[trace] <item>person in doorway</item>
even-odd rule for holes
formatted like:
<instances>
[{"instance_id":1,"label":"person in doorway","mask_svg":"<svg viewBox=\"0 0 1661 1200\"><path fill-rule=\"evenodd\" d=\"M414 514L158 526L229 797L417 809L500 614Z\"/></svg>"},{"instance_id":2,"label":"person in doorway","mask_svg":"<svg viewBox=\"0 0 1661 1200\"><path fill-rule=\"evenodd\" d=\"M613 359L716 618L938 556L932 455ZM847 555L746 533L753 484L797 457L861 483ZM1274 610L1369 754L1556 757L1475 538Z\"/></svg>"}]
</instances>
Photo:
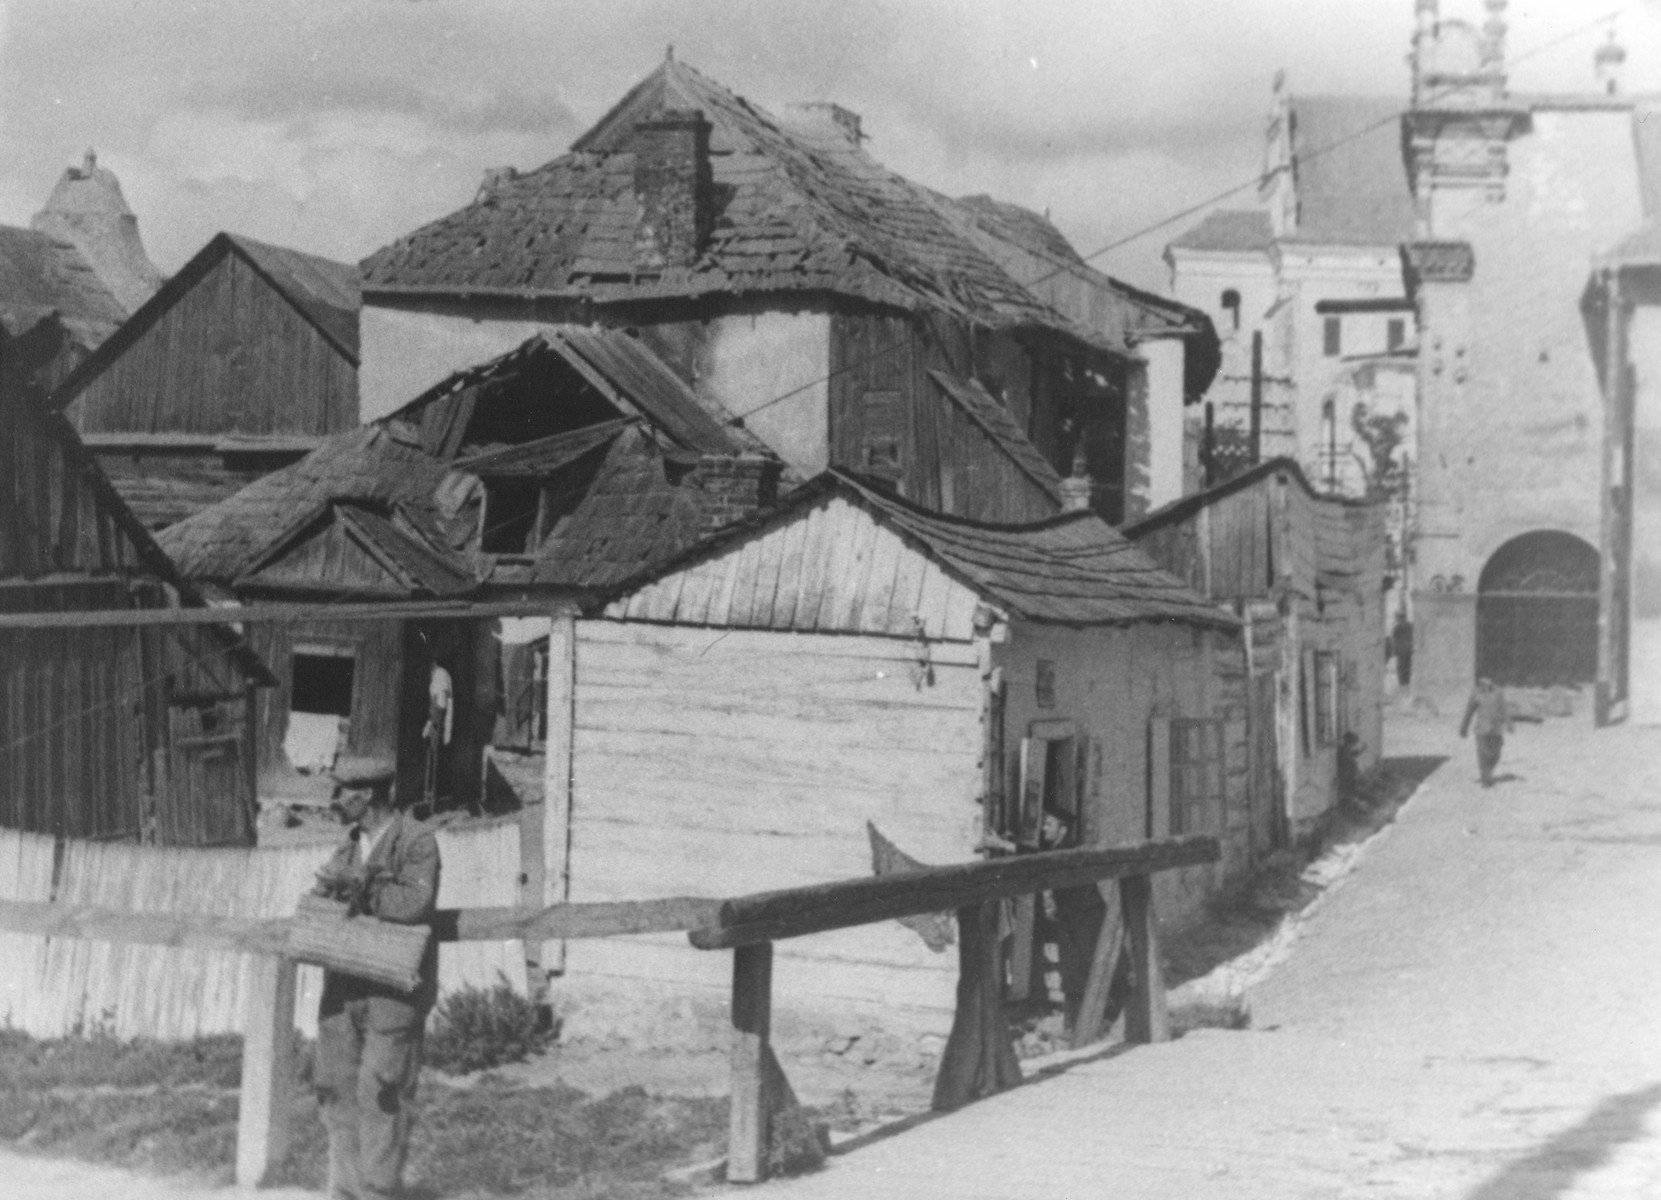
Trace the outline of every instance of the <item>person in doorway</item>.
<instances>
[{"instance_id":1,"label":"person in doorway","mask_svg":"<svg viewBox=\"0 0 1661 1200\"><path fill-rule=\"evenodd\" d=\"M454 721L454 686L451 672L435 658L430 672L428 698L428 717L423 729L423 738L426 744L426 779L423 798L427 807L426 814L430 816L432 807L439 797L444 777L445 752L451 741Z\"/></svg>"},{"instance_id":2,"label":"person in doorway","mask_svg":"<svg viewBox=\"0 0 1661 1200\"><path fill-rule=\"evenodd\" d=\"M378 1200L398 1194L410 1136L425 1024L437 993L437 954L434 942L428 946L415 991L404 993L388 985L333 971L326 972L319 1012L315 1083L329 1143L329 1197L333 1200ZM393 766L379 761L352 760L336 766L335 777L342 793L336 807L351 831L318 874L316 893L347 902L354 911L403 924L429 923L435 910L440 871L439 853L433 833L396 807L393 797Z\"/></svg>"},{"instance_id":3,"label":"person in doorway","mask_svg":"<svg viewBox=\"0 0 1661 1200\"><path fill-rule=\"evenodd\" d=\"M1398 612L1394 625L1389 636L1389 650L1395 660L1398 685L1405 689L1411 682L1414 651L1414 632L1413 625L1404 610Z\"/></svg>"},{"instance_id":4,"label":"person in doorway","mask_svg":"<svg viewBox=\"0 0 1661 1200\"><path fill-rule=\"evenodd\" d=\"M1476 752L1482 786L1491 787L1503 747L1504 735L1512 729L1512 720L1503 691L1488 678L1479 678L1468 702L1460 729L1460 736L1465 738L1474 726L1476 741Z\"/></svg>"}]
</instances>

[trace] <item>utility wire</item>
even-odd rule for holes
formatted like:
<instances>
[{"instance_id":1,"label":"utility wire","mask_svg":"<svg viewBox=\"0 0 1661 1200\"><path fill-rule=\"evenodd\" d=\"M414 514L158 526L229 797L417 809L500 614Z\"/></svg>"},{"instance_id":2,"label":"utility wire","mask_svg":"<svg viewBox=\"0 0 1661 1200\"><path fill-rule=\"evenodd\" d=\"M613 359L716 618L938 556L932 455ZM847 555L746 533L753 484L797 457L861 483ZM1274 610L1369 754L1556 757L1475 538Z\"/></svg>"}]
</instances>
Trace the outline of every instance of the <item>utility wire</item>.
<instances>
[{"instance_id":1,"label":"utility wire","mask_svg":"<svg viewBox=\"0 0 1661 1200\"><path fill-rule=\"evenodd\" d=\"M1196 215L1243 192L1257 188L1265 177L1260 173L1107 243L1081 258L1085 264L1175 223ZM735 424L793 397L888 356L909 345L909 340L897 340L854 361L778 395L731 418L728 423ZM1654 0L1632 0L1508 60L1510 66L1522 63L1549 51ZM1299 160L1306 161L1326 155L1399 121L1402 114L1396 113L1373 122L1331 142L1299 154ZM1026 289L1034 288L1057 276L1077 270L1075 264L1063 263L1029 281L1016 280ZM1435 103L1469 90L1469 85L1457 85L1431 94L1425 103Z\"/></svg>"}]
</instances>

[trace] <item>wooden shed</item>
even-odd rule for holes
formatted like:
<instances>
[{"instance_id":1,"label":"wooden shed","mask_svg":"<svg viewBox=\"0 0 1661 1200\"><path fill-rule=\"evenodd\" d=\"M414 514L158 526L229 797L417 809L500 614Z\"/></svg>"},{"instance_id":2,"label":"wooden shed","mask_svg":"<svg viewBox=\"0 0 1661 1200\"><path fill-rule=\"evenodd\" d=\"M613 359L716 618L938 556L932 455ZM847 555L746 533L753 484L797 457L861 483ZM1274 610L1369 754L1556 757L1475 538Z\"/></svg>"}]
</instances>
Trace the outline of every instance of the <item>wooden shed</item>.
<instances>
[{"instance_id":1,"label":"wooden shed","mask_svg":"<svg viewBox=\"0 0 1661 1200\"><path fill-rule=\"evenodd\" d=\"M1374 766L1381 752L1384 675L1386 507L1317 494L1293 460L1276 458L1206 491L1178 501L1123 529L1139 548L1198 591L1235 611L1245 622L1254 790L1268 801L1258 809L1253 847L1265 849L1314 830L1340 799L1340 752L1346 733L1359 737L1358 771Z\"/></svg>"},{"instance_id":2,"label":"wooden shed","mask_svg":"<svg viewBox=\"0 0 1661 1200\"><path fill-rule=\"evenodd\" d=\"M0 337L0 611L7 623L0 630L0 826L67 837L141 839L179 846L251 842L253 795L249 731L253 689L271 678L241 639L222 626L167 626L65 621L64 614L201 605L201 600L119 498L65 420L46 405L31 380L37 365L57 360L67 331L51 317L18 338Z\"/></svg>"},{"instance_id":3,"label":"wooden shed","mask_svg":"<svg viewBox=\"0 0 1661 1200\"><path fill-rule=\"evenodd\" d=\"M329 436L358 425L358 273L355 267L228 233L219 233L64 381L54 394L125 499L149 529L163 528L222 499L253 480L297 460Z\"/></svg>"},{"instance_id":4,"label":"wooden shed","mask_svg":"<svg viewBox=\"0 0 1661 1200\"><path fill-rule=\"evenodd\" d=\"M1174 876L1162 896L1168 918L1188 913L1242 858L1250 801L1245 792L1243 665L1236 620L1165 573L1092 512L1072 512L1027 525L991 525L930 513L835 471L803 487L770 514L730 528L555 634L550 671L553 714L570 713L568 725L550 724L550 779L569 779L546 809L552 891L576 901L742 893L855 876L907 859L936 865L1038 847L1044 809L1065 817L1073 844L1120 844L1175 832L1216 832L1231 843L1227 863ZM951 1009L957 957L943 952L951 937L891 924L780 944L779 988L802 1005L867 1005L941 1024ZM725 987L726 963L669 938L571 943L564 987L578 990L651 980L677 987ZM1017 968L1011 992L1028 988Z\"/></svg>"}]
</instances>

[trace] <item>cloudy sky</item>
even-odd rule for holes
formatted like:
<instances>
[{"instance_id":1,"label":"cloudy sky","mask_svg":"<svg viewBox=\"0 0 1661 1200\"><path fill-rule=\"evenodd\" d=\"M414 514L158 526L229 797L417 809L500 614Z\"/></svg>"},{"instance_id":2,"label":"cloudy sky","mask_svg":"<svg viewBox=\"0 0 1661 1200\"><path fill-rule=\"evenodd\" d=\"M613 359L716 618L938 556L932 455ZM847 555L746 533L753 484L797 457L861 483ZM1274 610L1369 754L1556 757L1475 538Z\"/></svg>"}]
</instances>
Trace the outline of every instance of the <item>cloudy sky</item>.
<instances>
[{"instance_id":1,"label":"cloudy sky","mask_svg":"<svg viewBox=\"0 0 1661 1200\"><path fill-rule=\"evenodd\" d=\"M0 222L26 224L64 168L90 146L120 177L154 260L171 271L220 228L350 260L470 200L487 166L533 167L555 156L663 57L665 48L763 107L828 98L862 113L872 153L902 174L953 194L987 192L1049 212L1086 254L1254 176L1274 71L1284 67L1296 91L1405 95L1412 0L539 0L0 0ZM1511 0L1513 86L1532 90L1587 89L1601 29L1572 33L1595 16L1616 11L1632 89L1661 89L1661 0ZM1103 268L1151 287L1163 284L1158 251L1182 222L1143 236L1095 260ZM1444 16L1482 17L1480 0L1442 0Z\"/></svg>"}]
</instances>

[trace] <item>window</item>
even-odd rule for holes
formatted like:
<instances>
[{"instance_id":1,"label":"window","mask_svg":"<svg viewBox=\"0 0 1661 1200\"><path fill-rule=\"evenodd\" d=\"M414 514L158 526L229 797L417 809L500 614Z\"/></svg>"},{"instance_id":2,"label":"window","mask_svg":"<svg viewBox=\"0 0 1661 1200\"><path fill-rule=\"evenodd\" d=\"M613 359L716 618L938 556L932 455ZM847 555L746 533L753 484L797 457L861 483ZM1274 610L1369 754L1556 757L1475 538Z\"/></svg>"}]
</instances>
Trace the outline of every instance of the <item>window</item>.
<instances>
[{"instance_id":1,"label":"window","mask_svg":"<svg viewBox=\"0 0 1661 1200\"><path fill-rule=\"evenodd\" d=\"M322 714L345 718L351 715L356 660L349 648L300 644L295 647L291 659L291 711Z\"/></svg>"},{"instance_id":2,"label":"window","mask_svg":"<svg viewBox=\"0 0 1661 1200\"><path fill-rule=\"evenodd\" d=\"M1392 352L1405 346L1406 337L1405 328L1405 320L1401 318L1392 318L1387 321L1387 349Z\"/></svg>"},{"instance_id":3,"label":"window","mask_svg":"<svg viewBox=\"0 0 1661 1200\"><path fill-rule=\"evenodd\" d=\"M861 461L864 472L883 480L898 481L902 475L902 444L904 409L904 395L898 391L866 390L861 407L863 424L861 447Z\"/></svg>"},{"instance_id":4,"label":"window","mask_svg":"<svg viewBox=\"0 0 1661 1200\"><path fill-rule=\"evenodd\" d=\"M1237 290L1231 288L1223 291L1220 300L1221 309L1230 316L1231 329L1238 331L1240 325L1241 296Z\"/></svg>"},{"instance_id":5,"label":"window","mask_svg":"<svg viewBox=\"0 0 1661 1200\"><path fill-rule=\"evenodd\" d=\"M532 542L536 529L541 490L538 481L518 478L485 478L484 483L485 498L481 547L484 552L495 554L525 554L534 550Z\"/></svg>"},{"instance_id":6,"label":"window","mask_svg":"<svg viewBox=\"0 0 1661 1200\"><path fill-rule=\"evenodd\" d=\"M1171 836L1221 831L1225 795L1225 766L1223 721L1214 719L1174 719L1169 722L1170 770L1169 798L1170 806L1170 832Z\"/></svg>"},{"instance_id":7,"label":"window","mask_svg":"<svg viewBox=\"0 0 1661 1200\"><path fill-rule=\"evenodd\" d=\"M1341 318L1336 316L1325 316L1323 323L1323 354L1327 357L1339 357L1342 352L1342 325Z\"/></svg>"},{"instance_id":8,"label":"window","mask_svg":"<svg viewBox=\"0 0 1661 1200\"><path fill-rule=\"evenodd\" d=\"M1334 653L1318 651L1314 653L1314 724L1315 744L1320 747L1335 745L1338 741L1340 726L1340 676L1338 656Z\"/></svg>"}]
</instances>

